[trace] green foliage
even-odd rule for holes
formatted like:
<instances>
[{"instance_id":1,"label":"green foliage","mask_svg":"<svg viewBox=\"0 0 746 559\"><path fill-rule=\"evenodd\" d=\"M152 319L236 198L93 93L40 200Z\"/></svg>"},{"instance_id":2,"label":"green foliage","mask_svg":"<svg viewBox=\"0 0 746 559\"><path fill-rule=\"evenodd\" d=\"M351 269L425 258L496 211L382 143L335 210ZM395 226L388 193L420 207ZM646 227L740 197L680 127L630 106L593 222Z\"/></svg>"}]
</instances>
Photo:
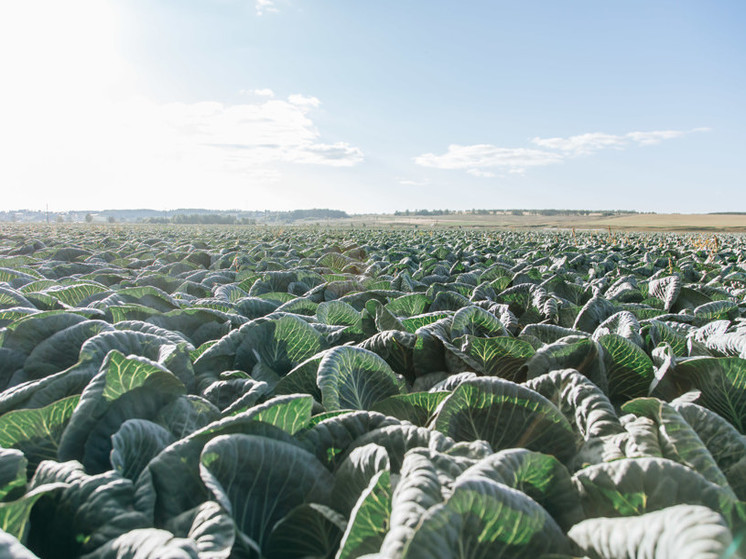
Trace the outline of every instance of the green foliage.
<instances>
[{"instance_id":1,"label":"green foliage","mask_svg":"<svg viewBox=\"0 0 746 559\"><path fill-rule=\"evenodd\" d=\"M727 235L703 251L690 236L659 234L371 228L196 226L185 222L214 220L208 213L166 226L57 229L55 235L16 224L0 230L0 556L24 558L229 557L274 559L300 557L352 558L619 557L738 557L746 523L746 339L743 326L746 241ZM305 219L324 215L318 211L276 219Z\"/></svg>"}]
</instances>

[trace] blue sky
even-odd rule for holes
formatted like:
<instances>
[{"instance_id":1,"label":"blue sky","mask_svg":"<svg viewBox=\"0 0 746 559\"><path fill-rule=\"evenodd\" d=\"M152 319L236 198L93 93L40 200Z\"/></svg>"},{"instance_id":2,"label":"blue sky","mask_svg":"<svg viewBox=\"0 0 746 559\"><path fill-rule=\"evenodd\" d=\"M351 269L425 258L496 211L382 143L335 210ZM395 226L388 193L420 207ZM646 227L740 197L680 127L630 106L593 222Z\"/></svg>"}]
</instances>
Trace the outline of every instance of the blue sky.
<instances>
[{"instance_id":1,"label":"blue sky","mask_svg":"<svg viewBox=\"0 0 746 559\"><path fill-rule=\"evenodd\" d=\"M7 85L0 92L0 175L4 209L29 208L71 209L200 207L253 209L338 208L353 212L381 212L420 208L557 208L628 209L659 212L746 211L746 6L743 2L633 1L504 2L500 1L198 0L32 0L0 3L0 63Z\"/></svg>"}]
</instances>

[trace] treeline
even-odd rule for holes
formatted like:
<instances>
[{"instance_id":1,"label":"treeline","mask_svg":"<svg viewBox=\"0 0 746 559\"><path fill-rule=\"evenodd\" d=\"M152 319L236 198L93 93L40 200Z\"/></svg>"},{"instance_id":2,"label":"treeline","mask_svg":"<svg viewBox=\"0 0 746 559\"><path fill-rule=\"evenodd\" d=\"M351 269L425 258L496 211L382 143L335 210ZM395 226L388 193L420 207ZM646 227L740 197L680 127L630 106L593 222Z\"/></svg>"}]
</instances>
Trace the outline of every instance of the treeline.
<instances>
[{"instance_id":1,"label":"treeline","mask_svg":"<svg viewBox=\"0 0 746 559\"><path fill-rule=\"evenodd\" d=\"M331 219L346 218L350 216L345 212L340 210L326 209L303 209L299 210L295 210L288 212L276 212L281 218L284 214L288 214L288 220L295 221L305 219Z\"/></svg>"},{"instance_id":2,"label":"treeline","mask_svg":"<svg viewBox=\"0 0 746 559\"><path fill-rule=\"evenodd\" d=\"M259 223L287 223L304 220L319 220L336 219L349 217L347 213L341 210L323 209L302 209L282 212L271 211L244 213L246 212L236 213L217 212L209 213L180 213L169 216L150 217L143 220L148 223L171 224L210 224L233 225L251 225Z\"/></svg>"},{"instance_id":3,"label":"treeline","mask_svg":"<svg viewBox=\"0 0 746 559\"><path fill-rule=\"evenodd\" d=\"M410 210L409 209L402 211L395 211L394 216L436 216L459 215L531 215L554 216L586 216L594 214L600 214L606 216L614 215L633 214L641 213L634 210L579 210L557 209L482 209L460 210L436 210L420 209Z\"/></svg>"},{"instance_id":4,"label":"treeline","mask_svg":"<svg viewBox=\"0 0 746 559\"><path fill-rule=\"evenodd\" d=\"M240 217L233 215L215 214L178 214L172 217L160 217L148 218L144 221L148 223L169 224L196 224L251 225L256 223L256 219L252 218Z\"/></svg>"}]
</instances>

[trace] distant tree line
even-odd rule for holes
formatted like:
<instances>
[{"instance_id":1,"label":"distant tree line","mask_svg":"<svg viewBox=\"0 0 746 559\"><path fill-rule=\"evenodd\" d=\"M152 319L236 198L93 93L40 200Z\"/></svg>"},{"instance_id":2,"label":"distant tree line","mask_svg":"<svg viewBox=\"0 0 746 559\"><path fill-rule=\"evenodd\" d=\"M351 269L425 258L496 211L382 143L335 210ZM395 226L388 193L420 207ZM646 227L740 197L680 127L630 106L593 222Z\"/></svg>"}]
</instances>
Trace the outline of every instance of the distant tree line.
<instances>
[{"instance_id":1,"label":"distant tree line","mask_svg":"<svg viewBox=\"0 0 746 559\"><path fill-rule=\"evenodd\" d=\"M250 225L258 223L280 222L284 223L312 219L335 219L349 217L347 213L341 210L323 209L302 209L282 212L265 211L252 214L257 217L250 217L234 214L221 212L207 213L179 213L171 216L153 217L146 218L142 221L149 223L174 224L211 224L234 225Z\"/></svg>"},{"instance_id":2,"label":"distant tree line","mask_svg":"<svg viewBox=\"0 0 746 559\"><path fill-rule=\"evenodd\" d=\"M332 219L345 218L350 216L345 212L340 210L326 209L302 209L298 210L294 210L289 212L274 212L281 217L285 214L288 214L287 218L292 221L295 221L303 219Z\"/></svg>"},{"instance_id":3,"label":"distant tree line","mask_svg":"<svg viewBox=\"0 0 746 559\"><path fill-rule=\"evenodd\" d=\"M173 224L199 224L248 225L255 224L256 220L252 218L238 217L234 215L228 215L213 213L209 214L178 214L171 217L157 217L149 218L145 220L148 223Z\"/></svg>"},{"instance_id":4,"label":"distant tree line","mask_svg":"<svg viewBox=\"0 0 746 559\"><path fill-rule=\"evenodd\" d=\"M605 216L628 214L636 214L640 212L632 210L579 210L557 209L482 209L460 210L438 210L419 209L411 210L407 209L402 211L395 211L394 216L432 216L455 215L531 215L554 216L575 216L580 215L585 216L600 213Z\"/></svg>"}]
</instances>

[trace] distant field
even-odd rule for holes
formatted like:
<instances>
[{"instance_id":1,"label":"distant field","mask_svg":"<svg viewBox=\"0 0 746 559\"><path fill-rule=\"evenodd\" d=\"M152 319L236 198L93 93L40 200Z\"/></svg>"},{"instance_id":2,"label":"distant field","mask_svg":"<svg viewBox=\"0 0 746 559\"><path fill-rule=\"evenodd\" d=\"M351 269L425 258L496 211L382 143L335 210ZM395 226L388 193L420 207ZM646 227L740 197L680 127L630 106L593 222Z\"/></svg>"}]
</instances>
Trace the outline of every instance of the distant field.
<instances>
[{"instance_id":1,"label":"distant field","mask_svg":"<svg viewBox=\"0 0 746 559\"><path fill-rule=\"evenodd\" d=\"M514 215L510 214L490 215L481 215L461 214L442 216L404 216L384 215L356 216L352 218L334 221L338 223L371 226L403 226L410 225L444 227L480 227L604 229L654 231L695 231L746 232L746 215L734 214L715 215L711 214L634 214L614 216L604 216L599 213L585 216L575 215L570 216Z\"/></svg>"}]
</instances>

